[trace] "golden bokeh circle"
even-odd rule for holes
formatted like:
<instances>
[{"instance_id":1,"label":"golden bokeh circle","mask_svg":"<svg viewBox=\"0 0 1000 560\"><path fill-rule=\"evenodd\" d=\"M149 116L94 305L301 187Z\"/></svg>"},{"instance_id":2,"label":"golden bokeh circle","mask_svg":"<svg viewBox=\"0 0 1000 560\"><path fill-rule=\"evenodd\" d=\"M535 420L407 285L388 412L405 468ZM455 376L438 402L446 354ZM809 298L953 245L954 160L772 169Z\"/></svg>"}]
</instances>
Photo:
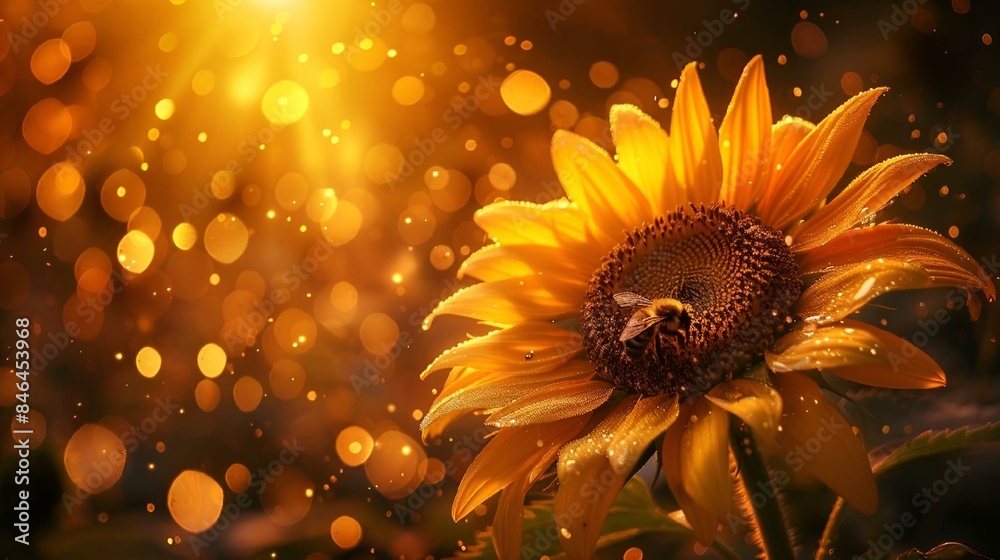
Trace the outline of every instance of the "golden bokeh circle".
<instances>
[{"instance_id":1,"label":"golden bokeh circle","mask_svg":"<svg viewBox=\"0 0 1000 560\"><path fill-rule=\"evenodd\" d=\"M219 518L223 504L223 489L214 479L202 472L194 470L184 470L173 481L169 488L167 496L167 506L170 513L175 522L184 529L192 533L200 533L212 526Z\"/></svg>"}]
</instances>

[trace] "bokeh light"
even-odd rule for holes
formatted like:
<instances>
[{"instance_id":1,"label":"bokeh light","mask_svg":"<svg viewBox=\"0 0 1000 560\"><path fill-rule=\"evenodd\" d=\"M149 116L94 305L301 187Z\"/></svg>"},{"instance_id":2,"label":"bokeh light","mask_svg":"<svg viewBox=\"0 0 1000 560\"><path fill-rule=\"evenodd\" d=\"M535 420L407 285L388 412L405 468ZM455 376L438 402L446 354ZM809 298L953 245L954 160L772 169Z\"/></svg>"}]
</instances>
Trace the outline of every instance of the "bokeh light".
<instances>
[{"instance_id":1,"label":"bokeh light","mask_svg":"<svg viewBox=\"0 0 1000 560\"><path fill-rule=\"evenodd\" d=\"M139 350L136 355L135 360L136 366L139 372L143 377L152 378L159 372L162 362L161 356L155 348L146 346Z\"/></svg>"},{"instance_id":2,"label":"bokeh light","mask_svg":"<svg viewBox=\"0 0 1000 560\"><path fill-rule=\"evenodd\" d=\"M209 378L214 378L219 376L225 367L227 360L226 352L218 345L214 343L207 343L198 351L197 361L198 367L202 374Z\"/></svg>"},{"instance_id":3,"label":"bokeh light","mask_svg":"<svg viewBox=\"0 0 1000 560\"><path fill-rule=\"evenodd\" d=\"M212 258L221 263L226 264L235 262L245 251L249 241L249 232L241 219L232 214L222 213L209 223L204 232L204 243L206 251Z\"/></svg>"},{"instance_id":4,"label":"bokeh light","mask_svg":"<svg viewBox=\"0 0 1000 560\"><path fill-rule=\"evenodd\" d=\"M96 424L84 424L75 431L67 443L64 452L64 463L67 474L76 486L92 494L97 494L109 489L117 483L126 465L127 454L124 444L120 438L107 428Z\"/></svg>"},{"instance_id":5,"label":"bokeh light","mask_svg":"<svg viewBox=\"0 0 1000 560\"><path fill-rule=\"evenodd\" d=\"M244 412L251 412L257 408L260 403L263 396L263 389L260 383L252 377L245 376L238 379L233 387L233 398L238 408Z\"/></svg>"},{"instance_id":6,"label":"bokeh light","mask_svg":"<svg viewBox=\"0 0 1000 560\"><path fill-rule=\"evenodd\" d=\"M82 178L76 169L64 163L57 163L43 173L37 184L36 196L40 209L53 219L61 221L66 221L76 213L83 201L85 193L85 186Z\"/></svg>"},{"instance_id":7,"label":"bokeh light","mask_svg":"<svg viewBox=\"0 0 1000 560\"><path fill-rule=\"evenodd\" d=\"M501 84L500 91L503 100L512 111L521 115L530 115L540 112L548 103L551 96L551 88L543 77L536 73L528 70L516 70L507 77Z\"/></svg>"},{"instance_id":8,"label":"bokeh light","mask_svg":"<svg viewBox=\"0 0 1000 560\"><path fill-rule=\"evenodd\" d=\"M309 96L305 89L296 82L289 80L282 80L275 83L267 89L261 101L261 111L268 120L277 125L288 125L299 121L305 114L309 105Z\"/></svg>"},{"instance_id":9,"label":"bokeh light","mask_svg":"<svg viewBox=\"0 0 1000 560\"><path fill-rule=\"evenodd\" d=\"M124 235L118 245L117 252L117 257L118 261L124 269L134 273L140 273L146 270L151 263L153 259L155 251L155 245L148 235L142 231L138 230L132 230Z\"/></svg>"},{"instance_id":10,"label":"bokeh light","mask_svg":"<svg viewBox=\"0 0 1000 560\"><path fill-rule=\"evenodd\" d=\"M340 459L345 465L353 467L364 464L370 456L374 446L374 441L372 437L365 429L358 426L349 426L344 429L337 435L336 442L336 448L337 454Z\"/></svg>"},{"instance_id":11,"label":"bokeh light","mask_svg":"<svg viewBox=\"0 0 1000 560\"><path fill-rule=\"evenodd\" d=\"M36 48L31 58L31 68L32 72L39 82L48 85L60 79L70 67L73 57L70 47L62 38L46 40Z\"/></svg>"},{"instance_id":12,"label":"bokeh light","mask_svg":"<svg viewBox=\"0 0 1000 560\"><path fill-rule=\"evenodd\" d=\"M361 525L353 518L349 516L341 516L334 520L330 528L330 533L333 540L340 548L347 550L351 549L357 546L361 539L363 534Z\"/></svg>"},{"instance_id":13,"label":"bokeh light","mask_svg":"<svg viewBox=\"0 0 1000 560\"><path fill-rule=\"evenodd\" d=\"M68 139L73 127L73 117L69 109L61 102L53 98L46 98L38 102L29 109L23 120L22 127L22 134L28 145L41 154L50 154L57 150Z\"/></svg>"},{"instance_id":14,"label":"bokeh light","mask_svg":"<svg viewBox=\"0 0 1000 560\"><path fill-rule=\"evenodd\" d=\"M223 502L223 491L220 485L212 478L202 472L194 470L185 470L178 474L170 486L167 495L167 506L171 516L178 525L190 533L200 533L210 527L217 521L222 510Z\"/></svg>"},{"instance_id":15,"label":"bokeh light","mask_svg":"<svg viewBox=\"0 0 1000 560\"><path fill-rule=\"evenodd\" d=\"M398 499L408 495L419 486L426 472L426 454L422 446L412 438L399 431L387 431L377 438L368 460L364 463L367 476L372 485L383 495L391 499Z\"/></svg>"}]
</instances>

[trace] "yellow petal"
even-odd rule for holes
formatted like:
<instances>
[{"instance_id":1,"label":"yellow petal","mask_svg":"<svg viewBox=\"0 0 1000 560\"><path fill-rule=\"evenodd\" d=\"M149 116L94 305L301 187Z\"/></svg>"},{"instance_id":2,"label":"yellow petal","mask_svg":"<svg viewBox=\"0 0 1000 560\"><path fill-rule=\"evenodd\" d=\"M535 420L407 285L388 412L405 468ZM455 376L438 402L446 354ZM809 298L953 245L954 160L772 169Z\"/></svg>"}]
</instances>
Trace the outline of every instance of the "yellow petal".
<instances>
[{"instance_id":1,"label":"yellow petal","mask_svg":"<svg viewBox=\"0 0 1000 560\"><path fill-rule=\"evenodd\" d=\"M654 439L663 434L676 419L680 413L677 395L660 395L639 400L636 405L615 431L607 449L606 454L616 474L628 474L634 469Z\"/></svg>"},{"instance_id":2,"label":"yellow petal","mask_svg":"<svg viewBox=\"0 0 1000 560\"><path fill-rule=\"evenodd\" d=\"M705 397L715 405L744 421L759 434L769 440L775 433L780 422L782 405L780 397L774 389L760 382L749 379L735 379L720 384L712 389Z\"/></svg>"},{"instance_id":3,"label":"yellow petal","mask_svg":"<svg viewBox=\"0 0 1000 560\"><path fill-rule=\"evenodd\" d=\"M457 273L459 279L467 275L482 281L490 281L534 275L559 278L571 283L576 282L585 292L594 270L601 260L596 254L588 260L574 255L570 255L562 248L537 245L509 245L495 244L483 248L470 255L462 264Z\"/></svg>"},{"instance_id":4,"label":"yellow petal","mask_svg":"<svg viewBox=\"0 0 1000 560\"><path fill-rule=\"evenodd\" d=\"M581 379L550 383L520 398L495 412L484 422L488 425L502 427L550 422L591 412L607 401L615 388L605 381Z\"/></svg>"},{"instance_id":5,"label":"yellow petal","mask_svg":"<svg viewBox=\"0 0 1000 560\"><path fill-rule=\"evenodd\" d=\"M911 343L882 330L858 321L844 320L840 324L813 329L809 327L792 331L778 341L774 352L765 352L765 359L772 370L778 372L817 370L828 372L848 380L873 386L904 389L934 388L944 386L946 382L944 373L935 361Z\"/></svg>"},{"instance_id":6,"label":"yellow petal","mask_svg":"<svg viewBox=\"0 0 1000 560\"><path fill-rule=\"evenodd\" d=\"M968 302L973 319L977 318L977 300L971 291L982 291L990 302L996 298L995 287L990 277L976 261L958 246L933 231L907 224L891 224L887 223L847 231L825 244L810 251L799 254L799 270L801 274L807 274L878 258L901 260L919 265L926 270L935 286L957 286L968 290Z\"/></svg>"},{"instance_id":7,"label":"yellow petal","mask_svg":"<svg viewBox=\"0 0 1000 560\"><path fill-rule=\"evenodd\" d=\"M676 93L670 128L670 158L674 174L681 189L685 192L687 201L694 204L715 202L718 198L722 181L722 165L719 149L718 136L705 98L697 71L697 63L691 61L682 71Z\"/></svg>"},{"instance_id":8,"label":"yellow petal","mask_svg":"<svg viewBox=\"0 0 1000 560\"><path fill-rule=\"evenodd\" d=\"M940 164L948 164L952 160L939 154L920 153L903 155L883 161L871 167L856 178L836 197L803 222L795 232L792 250L798 252L808 250L819 246L854 226L870 219L900 192L918 178Z\"/></svg>"},{"instance_id":9,"label":"yellow petal","mask_svg":"<svg viewBox=\"0 0 1000 560\"><path fill-rule=\"evenodd\" d=\"M786 160L765 194L760 209L760 217L764 223L778 229L784 229L825 198L840 179L852 157L871 107L887 88L876 88L856 95L835 110L802 140Z\"/></svg>"},{"instance_id":10,"label":"yellow petal","mask_svg":"<svg viewBox=\"0 0 1000 560\"><path fill-rule=\"evenodd\" d=\"M516 383L504 382L509 379L504 374L480 372L481 376L466 384L453 384L445 389L435 400L421 422L422 435L425 440L438 436L452 423L463 415L483 410L497 410L544 386L549 382L538 380Z\"/></svg>"},{"instance_id":11,"label":"yellow petal","mask_svg":"<svg viewBox=\"0 0 1000 560\"><path fill-rule=\"evenodd\" d=\"M452 423L465 414L480 411L493 412L531 393L555 382L574 380L589 380L594 374L594 364L586 359L578 359L551 370L514 374L506 372L487 372L466 368L455 368L421 422L422 435L425 440L437 437Z\"/></svg>"},{"instance_id":12,"label":"yellow petal","mask_svg":"<svg viewBox=\"0 0 1000 560\"><path fill-rule=\"evenodd\" d=\"M456 315L470 318L492 325L509 325L530 321L553 321L571 318L579 315L584 298L585 290L580 290L580 283L535 275L480 283L460 290L441 303L424 320L422 327L428 329L435 318L441 315Z\"/></svg>"},{"instance_id":13,"label":"yellow petal","mask_svg":"<svg viewBox=\"0 0 1000 560\"><path fill-rule=\"evenodd\" d=\"M474 220L492 238L501 244L514 245L540 245L565 248L586 243L588 239L585 215L577 204L562 198L541 204L519 201L500 201L485 206L476 212Z\"/></svg>"},{"instance_id":14,"label":"yellow petal","mask_svg":"<svg viewBox=\"0 0 1000 560\"><path fill-rule=\"evenodd\" d=\"M568 131L558 129L552 138L552 158L555 171L569 198L578 204L588 217L587 223L594 235L618 242L624 233L652 219L652 213L648 200L630 180L625 176L606 152L588 139Z\"/></svg>"},{"instance_id":15,"label":"yellow petal","mask_svg":"<svg viewBox=\"0 0 1000 560\"><path fill-rule=\"evenodd\" d=\"M719 147L723 172L722 187L720 198L744 212L758 199L763 187L762 175L768 164L768 155L771 149L770 144L772 117L769 94L765 79L763 59L759 54L747 64L738 83L733 97L719 130Z\"/></svg>"},{"instance_id":16,"label":"yellow petal","mask_svg":"<svg viewBox=\"0 0 1000 560\"><path fill-rule=\"evenodd\" d=\"M461 343L443 353L426 368L420 377L424 378L431 372L446 368L469 367L481 370L511 373L545 371L567 362L583 349L582 338L578 332L559 328L549 323L523 323L507 328L494 331L484 336L474 338Z\"/></svg>"},{"instance_id":17,"label":"yellow petal","mask_svg":"<svg viewBox=\"0 0 1000 560\"><path fill-rule=\"evenodd\" d=\"M639 189L646 197L653 208L662 210L674 208L682 202L676 198L676 191L666 189L665 181L669 170L668 145L669 139L666 133L657 122L633 105L621 104L612 106L610 113L610 124L619 168Z\"/></svg>"},{"instance_id":18,"label":"yellow petal","mask_svg":"<svg viewBox=\"0 0 1000 560\"><path fill-rule=\"evenodd\" d=\"M682 477L685 492L697 503L716 518L723 518L730 512L732 490L730 478L729 457L729 420L728 413L707 399L699 398L692 403L690 415L680 419L687 421L681 444L683 456L681 463Z\"/></svg>"},{"instance_id":19,"label":"yellow petal","mask_svg":"<svg viewBox=\"0 0 1000 560\"><path fill-rule=\"evenodd\" d=\"M555 518L564 552L569 560L585 560L590 558L596 546L605 519L621 488L628 478L627 474L616 474L606 456L606 450L612 439L615 431L631 410L636 401L636 397L626 397L616 404L602 421L586 436L568 443L559 453L558 468L559 489L555 498Z\"/></svg>"},{"instance_id":20,"label":"yellow petal","mask_svg":"<svg viewBox=\"0 0 1000 560\"><path fill-rule=\"evenodd\" d=\"M521 558L521 548L523 539L522 526L523 528L524 510L523 503L527 492L530 487L527 476L522 476L502 490L493 522L492 538L497 555L500 560L517 560Z\"/></svg>"},{"instance_id":21,"label":"yellow petal","mask_svg":"<svg viewBox=\"0 0 1000 560\"><path fill-rule=\"evenodd\" d=\"M921 266L900 261L880 258L835 269L817 280L800 297L796 312L807 323L825 324L835 322L850 315L873 299L887 292L901 290L927 288L933 285L929 275Z\"/></svg>"},{"instance_id":22,"label":"yellow petal","mask_svg":"<svg viewBox=\"0 0 1000 560\"><path fill-rule=\"evenodd\" d=\"M789 157L795 149L808 135L815 128L814 124L799 118L786 115L783 119L772 126L769 150L767 157L767 166L763 169L761 179L762 187L757 199L752 201L758 215L767 211L768 206L764 201L765 196L771 189L780 171L785 165Z\"/></svg>"},{"instance_id":23,"label":"yellow petal","mask_svg":"<svg viewBox=\"0 0 1000 560\"><path fill-rule=\"evenodd\" d=\"M463 410L458 410L445 415L441 415L436 418L425 426L424 423L421 423L421 437L423 442L428 443L443 436L446 429L455 422L469 413L469 411Z\"/></svg>"},{"instance_id":24,"label":"yellow petal","mask_svg":"<svg viewBox=\"0 0 1000 560\"><path fill-rule=\"evenodd\" d=\"M589 419L589 414L556 422L503 429L493 437L471 463L458 488L452 510L453 519L457 521L467 515L485 500L522 477L527 476L529 483L533 483L546 470L565 443L577 435Z\"/></svg>"},{"instance_id":25,"label":"yellow petal","mask_svg":"<svg viewBox=\"0 0 1000 560\"><path fill-rule=\"evenodd\" d=\"M804 467L849 503L865 514L873 514L877 507L877 489L867 454L861 442L855 435L851 426L836 409L825 398L816 384L803 375L795 373L774 375L774 383L782 398L783 404L783 417L777 440L788 452L786 459L796 471Z\"/></svg>"},{"instance_id":26,"label":"yellow petal","mask_svg":"<svg viewBox=\"0 0 1000 560\"><path fill-rule=\"evenodd\" d=\"M719 519L689 496L684 489L682 473L682 464L686 459L682 447L682 438L685 431L684 422L676 422L667 430L663 440L660 455L663 471L669 487L675 499L683 510L685 518L695 534L696 538L701 545L706 546L710 545L715 538L717 531ZM681 412L681 416L686 418L690 409L690 405L684 405Z\"/></svg>"}]
</instances>

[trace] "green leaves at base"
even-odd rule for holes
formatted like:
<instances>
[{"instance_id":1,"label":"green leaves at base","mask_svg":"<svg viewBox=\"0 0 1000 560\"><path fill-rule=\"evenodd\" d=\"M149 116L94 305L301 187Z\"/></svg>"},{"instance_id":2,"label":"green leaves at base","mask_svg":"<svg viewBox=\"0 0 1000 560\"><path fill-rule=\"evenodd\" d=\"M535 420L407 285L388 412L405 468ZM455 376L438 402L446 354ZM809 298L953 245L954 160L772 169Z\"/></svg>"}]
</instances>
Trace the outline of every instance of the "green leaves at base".
<instances>
[{"instance_id":1,"label":"green leaves at base","mask_svg":"<svg viewBox=\"0 0 1000 560\"><path fill-rule=\"evenodd\" d=\"M654 504L650 492L641 480L633 477L623 488L611 509L602 529L602 534L598 542L598 549L630 539L640 534L656 532L680 542L694 538L691 529L676 519L679 512L667 513ZM562 560L566 557L562 553L554 517L554 500L544 498L525 507L521 559L536 560L546 554L553 560ZM498 560L489 529L477 533L477 542L458 554L457 558L465 560ZM725 544L717 541L711 546L724 558L738 558Z\"/></svg>"},{"instance_id":2,"label":"green leaves at base","mask_svg":"<svg viewBox=\"0 0 1000 560\"><path fill-rule=\"evenodd\" d=\"M960 450L971 445L996 441L1000 441L1000 422L993 422L975 427L968 426L952 430L948 429L940 431L927 431L888 451L884 451L880 448L872 452L873 471L877 476L895 467L912 460L946 452Z\"/></svg>"}]
</instances>

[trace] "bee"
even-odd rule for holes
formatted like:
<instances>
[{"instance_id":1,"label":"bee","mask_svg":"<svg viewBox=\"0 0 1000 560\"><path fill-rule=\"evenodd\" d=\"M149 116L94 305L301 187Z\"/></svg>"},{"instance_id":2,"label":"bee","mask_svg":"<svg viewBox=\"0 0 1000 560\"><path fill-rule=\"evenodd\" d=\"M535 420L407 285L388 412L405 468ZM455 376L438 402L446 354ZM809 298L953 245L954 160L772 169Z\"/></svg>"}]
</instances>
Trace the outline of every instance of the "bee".
<instances>
[{"instance_id":1,"label":"bee","mask_svg":"<svg viewBox=\"0 0 1000 560\"><path fill-rule=\"evenodd\" d=\"M674 338L677 345L684 344L686 336L691 320L687 310L680 301L670 298L661 298L653 300L632 292L620 292L613 295L616 303L623 308L640 308L632 314L620 337L627 355L633 360L639 360L651 344L655 356L661 356L659 332Z\"/></svg>"}]
</instances>

